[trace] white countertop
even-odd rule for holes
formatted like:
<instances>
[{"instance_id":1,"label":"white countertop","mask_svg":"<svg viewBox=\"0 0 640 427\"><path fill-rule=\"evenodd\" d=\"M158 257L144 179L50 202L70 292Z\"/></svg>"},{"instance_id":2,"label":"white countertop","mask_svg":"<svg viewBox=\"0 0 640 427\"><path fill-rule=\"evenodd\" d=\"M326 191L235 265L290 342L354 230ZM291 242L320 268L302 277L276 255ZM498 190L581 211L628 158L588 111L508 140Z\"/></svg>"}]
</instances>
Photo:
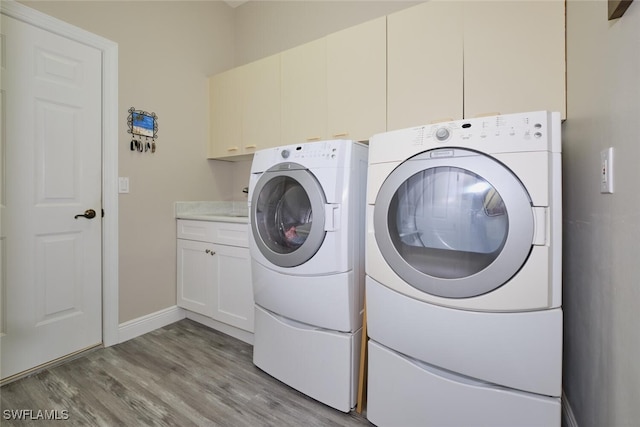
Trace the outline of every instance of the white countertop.
<instances>
[{"instance_id":1,"label":"white countertop","mask_svg":"<svg viewBox=\"0 0 640 427\"><path fill-rule=\"evenodd\" d=\"M231 201L198 201L194 202L175 202L175 219L182 219L208 221L242 223L248 223L248 209L247 202Z\"/></svg>"}]
</instances>

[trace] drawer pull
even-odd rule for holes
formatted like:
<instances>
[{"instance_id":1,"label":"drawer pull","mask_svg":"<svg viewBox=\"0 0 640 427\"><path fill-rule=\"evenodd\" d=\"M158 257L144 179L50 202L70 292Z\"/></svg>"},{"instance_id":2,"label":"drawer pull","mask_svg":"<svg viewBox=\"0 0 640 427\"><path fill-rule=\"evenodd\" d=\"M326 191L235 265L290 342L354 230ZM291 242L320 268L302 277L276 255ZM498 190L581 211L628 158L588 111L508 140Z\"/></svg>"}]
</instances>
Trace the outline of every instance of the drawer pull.
<instances>
[{"instance_id":1,"label":"drawer pull","mask_svg":"<svg viewBox=\"0 0 640 427\"><path fill-rule=\"evenodd\" d=\"M211 256L215 255L215 251L208 249L205 250L206 253L211 255Z\"/></svg>"},{"instance_id":2,"label":"drawer pull","mask_svg":"<svg viewBox=\"0 0 640 427\"><path fill-rule=\"evenodd\" d=\"M244 149L255 149L258 147L255 145L249 145L244 147L246 148Z\"/></svg>"},{"instance_id":3,"label":"drawer pull","mask_svg":"<svg viewBox=\"0 0 640 427\"><path fill-rule=\"evenodd\" d=\"M322 138L318 136L314 137L310 137L306 139L306 140L310 142L313 141L320 141Z\"/></svg>"},{"instance_id":4,"label":"drawer pull","mask_svg":"<svg viewBox=\"0 0 640 427\"><path fill-rule=\"evenodd\" d=\"M349 135L349 133L348 132L344 132L342 133L334 134L333 137L336 138L345 137Z\"/></svg>"},{"instance_id":5,"label":"drawer pull","mask_svg":"<svg viewBox=\"0 0 640 427\"><path fill-rule=\"evenodd\" d=\"M237 147L231 147L227 148L227 151L238 151L239 148Z\"/></svg>"}]
</instances>

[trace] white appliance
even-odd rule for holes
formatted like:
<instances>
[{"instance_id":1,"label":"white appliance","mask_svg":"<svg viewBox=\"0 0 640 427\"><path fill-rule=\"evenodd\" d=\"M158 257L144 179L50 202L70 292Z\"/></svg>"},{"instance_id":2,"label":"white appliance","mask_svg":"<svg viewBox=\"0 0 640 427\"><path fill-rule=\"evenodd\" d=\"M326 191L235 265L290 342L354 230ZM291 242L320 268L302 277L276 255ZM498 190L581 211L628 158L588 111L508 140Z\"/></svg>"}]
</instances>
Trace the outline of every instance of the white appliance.
<instances>
[{"instance_id":1,"label":"white appliance","mask_svg":"<svg viewBox=\"0 0 640 427\"><path fill-rule=\"evenodd\" d=\"M366 278L369 363L367 418L379 426L486 426L560 425L562 343L561 272L561 134L559 113L536 112L469 119L412 128L375 135L370 141L367 198Z\"/></svg>"},{"instance_id":2,"label":"white appliance","mask_svg":"<svg viewBox=\"0 0 640 427\"><path fill-rule=\"evenodd\" d=\"M255 308L254 343L254 364L274 377L307 395L341 411L348 412L355 406L362 325L364 281L365 196L368 148L362 144L347 140L331 140L279 147L255 152L253 160L249 187L250 247Z\"/></svg>"}]
</instances>

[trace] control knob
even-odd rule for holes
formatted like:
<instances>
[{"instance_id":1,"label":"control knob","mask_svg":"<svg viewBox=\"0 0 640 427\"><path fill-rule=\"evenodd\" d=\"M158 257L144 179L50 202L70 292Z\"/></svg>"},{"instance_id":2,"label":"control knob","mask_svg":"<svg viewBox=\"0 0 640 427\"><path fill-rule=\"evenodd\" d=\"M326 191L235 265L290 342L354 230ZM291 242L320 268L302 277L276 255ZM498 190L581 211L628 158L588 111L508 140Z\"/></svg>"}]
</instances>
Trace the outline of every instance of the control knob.
<instances>
[{"instance_id":1,"label":"control knob","mask_svg":"<svg viewBox=\"0 0 640 427\"><path fill-rule=\"evenodd\" d=\"M444 141L449 138L450 134L450 130L445 127L441 127L436 130L436 131L435 135L437 140L442 141Z\"/></svg>"}]
</instances>

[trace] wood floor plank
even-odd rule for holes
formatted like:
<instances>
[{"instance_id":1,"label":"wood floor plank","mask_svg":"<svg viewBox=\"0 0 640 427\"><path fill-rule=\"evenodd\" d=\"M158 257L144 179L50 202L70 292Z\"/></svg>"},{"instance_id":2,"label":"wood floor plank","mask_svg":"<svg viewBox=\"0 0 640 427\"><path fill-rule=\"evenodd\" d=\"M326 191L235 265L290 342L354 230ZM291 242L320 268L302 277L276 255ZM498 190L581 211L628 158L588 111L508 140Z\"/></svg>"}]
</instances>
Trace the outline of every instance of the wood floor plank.
<instances>
[{"instance_id":1,"label":"wood floor plank","mask_svg":"<svg viewBox=\"0 0 640 427\"><path fill-rule=\"evenodd\" d=\"M330 427L370 426L364 415L354 412L344 414L312 399L282 383L255 367L252 362L252 347L241 341L185 318L173 324L115 346L91 352L84 356L0 387L0 422L1 426L43 426L43 421L38 419L16 420L7 419L7 411L28 410L27 418L37 416L38 411L68 411L68 419L63 425L86 426L221 426L227 427L288 426Z\"/></svg>"}]
</instances>

